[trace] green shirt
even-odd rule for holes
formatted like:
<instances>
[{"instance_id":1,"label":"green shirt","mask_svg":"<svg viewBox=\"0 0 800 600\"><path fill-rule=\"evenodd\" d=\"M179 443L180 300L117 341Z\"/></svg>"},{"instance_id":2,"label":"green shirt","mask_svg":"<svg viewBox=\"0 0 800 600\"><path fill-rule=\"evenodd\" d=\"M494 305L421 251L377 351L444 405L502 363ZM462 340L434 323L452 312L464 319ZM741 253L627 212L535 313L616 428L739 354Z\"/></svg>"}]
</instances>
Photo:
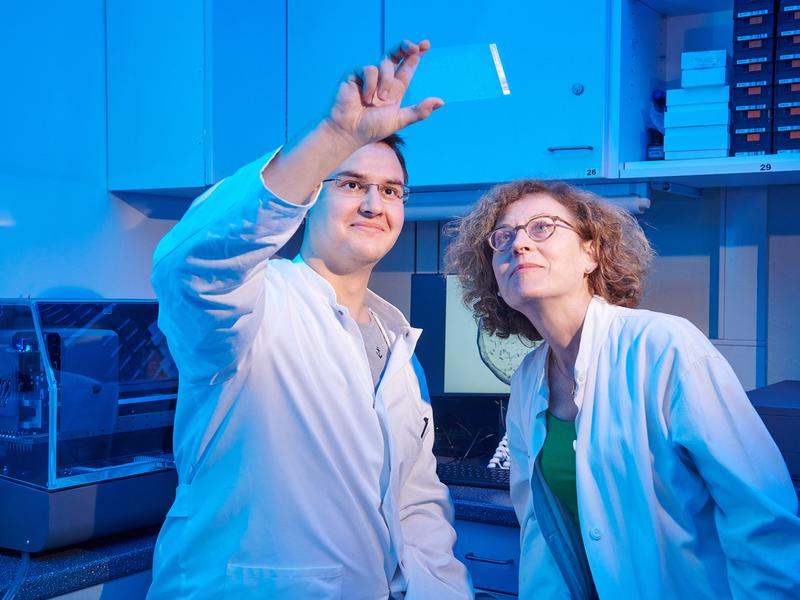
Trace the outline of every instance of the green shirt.
<instances>
[{"instance_id":1,"label":"green shirt","mask_svg":"<svg viewBox=\"0 0 800 600\"><path fill-rule=\"evenodd\" d=\"M550 489L563 505L571 513L578 525L578 511L576 477L576 458L574 443L577 437L574 421L566 421L556 418L547 410L547 435L541 453L540 462L543 476Z\"/></svg>"}]
</instances>

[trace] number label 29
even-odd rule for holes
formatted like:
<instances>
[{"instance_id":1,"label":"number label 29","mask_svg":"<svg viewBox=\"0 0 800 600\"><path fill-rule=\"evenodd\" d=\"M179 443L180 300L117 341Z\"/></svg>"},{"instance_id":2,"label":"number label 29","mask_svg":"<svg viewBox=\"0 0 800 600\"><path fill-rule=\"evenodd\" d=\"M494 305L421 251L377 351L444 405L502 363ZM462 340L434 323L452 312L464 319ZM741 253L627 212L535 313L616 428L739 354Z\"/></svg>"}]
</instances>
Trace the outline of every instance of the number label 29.
<instances>
[{"instance_id":1,"label":"number label 29","mask_svg":"<svg viewBox=\"0 0 800 600\"><path fill-rule=\"evenodd\" d=\"M761 164L760 165L760 171L771 171L772 169L772 165L769 163L763 163Z\"/></svg>"}]
</instances>

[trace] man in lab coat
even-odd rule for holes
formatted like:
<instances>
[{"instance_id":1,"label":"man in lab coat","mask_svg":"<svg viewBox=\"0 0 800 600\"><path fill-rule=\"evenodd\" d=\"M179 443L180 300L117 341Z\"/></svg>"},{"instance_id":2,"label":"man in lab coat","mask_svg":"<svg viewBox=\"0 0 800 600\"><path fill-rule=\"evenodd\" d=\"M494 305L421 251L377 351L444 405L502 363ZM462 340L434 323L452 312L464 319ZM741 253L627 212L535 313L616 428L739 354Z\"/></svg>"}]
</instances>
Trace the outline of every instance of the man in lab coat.
<instances>
[{"instance_id":1,"label":"man in lab coat","mask_svg":"<svg viewBox=\"0 0 800 600\"><path fill-rule=\"evenodd\" d=\"M398 310L366 288L373 267L394 246L403 224L406 175L393 133L424 118L444 103L435 97L402 109L400 103L416 67L429 45L406 42L377 66L367 67L342 82L328 116L298 140L239 170L200 197L156 249L152 281L160 302L160 323L180 370L180 389L175 421L174 450L180 485L157 542L149 598L246 598L382 600L391 597L439 600L472 597L467 571L453 556L452 508L447 489L435 477L432 412L422 393L413 352L420 330L412 329ZM301 253L293 260L270 259L306 219Z\"/></svg>"}]
</instances>

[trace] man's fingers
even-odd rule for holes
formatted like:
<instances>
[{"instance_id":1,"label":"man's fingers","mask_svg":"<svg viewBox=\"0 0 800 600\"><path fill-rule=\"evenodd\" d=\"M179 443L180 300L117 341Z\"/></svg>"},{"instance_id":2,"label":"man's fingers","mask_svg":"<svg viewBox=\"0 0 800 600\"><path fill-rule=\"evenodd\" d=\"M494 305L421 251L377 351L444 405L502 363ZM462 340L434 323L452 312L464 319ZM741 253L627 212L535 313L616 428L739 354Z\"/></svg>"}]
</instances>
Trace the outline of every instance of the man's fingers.
<instances>
[{"instance_id":1,"label":"man's fingers","mask_svg":"<svg viewBox=\"0 0 800 600\"><path fill-rule=\"evenodd\" d=\"M398 129L400 129L417 122L426 119L435 110L443 106L445 101L436 97L429 97L415 105L400 109L398 116L399 125Z\"/></svg>"},{"instance_id":2,"label":"man's fingers","mask_svg":"<svg viewBox=\"0 0 800 600\"><path fill-rule=\"evenodd\" d=\"M393 61L397 65L406 57L412 54L415 54L419 52L419 46L408 40L404 40L404 41L388 50L386 54L386 57Z\"/></svg>"},{"instance_id":3,"label":"man's fingers","mask_svg":"<svg viewBox=\"0 0 800 600\"><path fill-rule=\"evenodd\" d=\"M379 75L378 68L372 65L368 65L362 69L363 77L362 96L364 104L371 105L374 103L374 99L378 84L378 79Z\"/></svg>"},{"instance_id":4,"label":"man's fingers","mask_svg":"<svg viewBox=\"0 0 800 600\"><path fill-rule=\"evenodd\" d=\"M395 71L396 65L391 59L387 57L380 62L379 69L378 96L381 100L385 100L389 99L392 81L395 75Z\"/></svg>"},{"instance_id":5,"label":"man's fingers","mask_svg":"<svg viewBox=\"0 0 800 600\"><path fill-rule=\"evenodd\" d=\"M420 61L420 54L416 53L405 58L395 73L395 77L407 88Z\"/></svg>"}]
</instances>

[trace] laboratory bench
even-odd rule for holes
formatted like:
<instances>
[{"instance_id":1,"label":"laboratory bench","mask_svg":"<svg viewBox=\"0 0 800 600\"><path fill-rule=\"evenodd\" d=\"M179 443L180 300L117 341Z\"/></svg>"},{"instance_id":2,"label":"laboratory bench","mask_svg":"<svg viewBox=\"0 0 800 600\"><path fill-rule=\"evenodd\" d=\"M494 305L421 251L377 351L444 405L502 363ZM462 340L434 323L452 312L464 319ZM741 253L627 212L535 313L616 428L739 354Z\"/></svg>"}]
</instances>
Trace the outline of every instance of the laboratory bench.
<instances>
[{"instance_id":1,"label":"laboratory bench","mask_svg":"<svg viewBox=\"0 0 800 600\"><path fill-rule=\"evenodd\" d=\"M85 542L68 548L31 555L25 578L16 595L14 600L33 600L63 596L73 599L71 593L107 583L111 581L146 573L151 567L154 547L158 532L156 527ZM461 543L462 537L473 538L476 534L485 537L476 527L487 527L486 534L499 534L518 542L518 527L508 492L499 490L454 486L450 488L455 508L456 528L464 531L463 537L460 531L456 553L462 561L477 563L478 569L508 570L509 564L496 565L488 561L505 562L508 558L497 559L485 555L487 551L472 545L468 547ZM19 553L0 549L0 594L4 594L14 582L22 562ZM120 594L110 594L109 598L135 598L139 596L120 590ZM518 560L510 556L514 560L513 567L515 573ZM102 597L98 594L84 597ZM137 581L136 586L143 585Z\"/></svg>"}]
</instances>

